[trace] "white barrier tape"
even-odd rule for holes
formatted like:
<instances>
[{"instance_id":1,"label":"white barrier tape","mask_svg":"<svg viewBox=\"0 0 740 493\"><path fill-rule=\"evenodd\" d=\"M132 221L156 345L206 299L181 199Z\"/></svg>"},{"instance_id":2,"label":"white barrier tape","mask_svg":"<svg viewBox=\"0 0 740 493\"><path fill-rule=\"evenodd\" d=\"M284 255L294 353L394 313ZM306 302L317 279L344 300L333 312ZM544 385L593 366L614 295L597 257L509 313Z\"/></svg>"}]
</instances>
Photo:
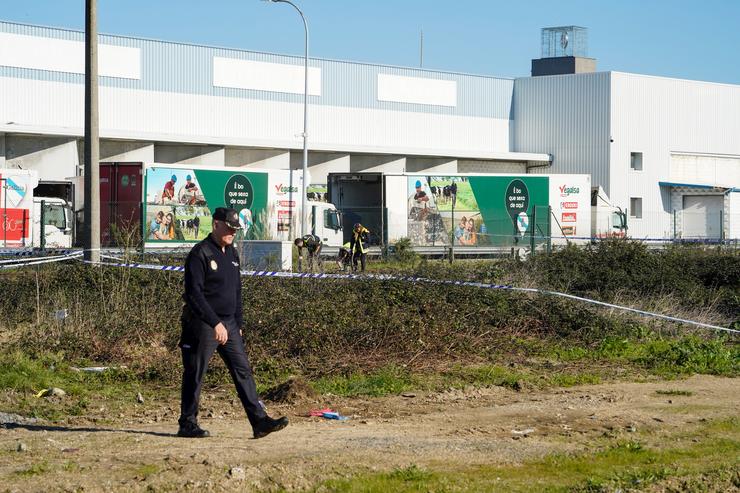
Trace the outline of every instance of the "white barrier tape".
<instances>
[{"instance_id":1,"label":"white barrier tape","mask_svg":"<svg viewBox=\"0 0 740 493\"><path fill-rule=\"evenodd\" d=\"M134 263L110 262L95 262L86 260L82 260L83 263L115 267L135 268L161 271L165 271L184 272L185 268L181 266L165 266L152 264Z\"/></svg>"},{"instance_id":2,"label":"white barrier tape","mask_svg":"<svg viewBox=\"0 0 740 493\"><path fill-rule=\"evenodd\" d=\"M77 250L67 249L48 249L44 252L38 249L30 250L32 249L20 250L4 250L0 248L0 257L43 257L47 255L65 255L78 252ZM0 262L11 262L16 259L1 260Z\"/></svg>"},{"instance_id":3,"label":"white barrier tape","mask_svg":"<svg viewBox=\"0 0 740 493\"><path fill-rule=\"evenodd\" d=\"M643 316L661 319L731 333L740 333L740 330L733 329L641 310L582 297L554 291L531 288L522 288L509 285L501 285L477 282L433 279L411 276L399 276L383 274L338 274L316 273L298 273L278 271L254 271L242 270L241 275L248 277L267 277L292 278L360 280L365 279L382 280L462 286L489 289L497 289L547 295L556 296L629 312ZM98 265L166 271L184 272L184 266L165 266L152 264L97 262ZM95 263L90 261L82 261L90 264Z\"/></svg>"},{"instance_id":4,"label":"white barrier tape","mask_svg":"<svg viewBox=\"0 0 740 493\"><path fill-rule=\"evenodd\" d=\"M23 258L4 260L0 260L0 268L3 265L8 265L9 267L31 263L41 261L45 261L55 259L63 259L77 257L83 254L80 252L72 252L58 255L48 256L42 256L27 258Z\"/></svg>"},{"instance_id":5,"label":"white barrier tape","mask_svg":"<svg viewBox=\"0 0 740 493\"><path fill-rule=\"evenodd\" d=\"M4 269L8 269L24 267L43 264L50 263L58 262L75 259L82 256L82 252L78 253L73 253L65 255L50 257L38 258L30 259L20 262L9 264L0 265L0 270Z\"/></svg>"}]
</instances>

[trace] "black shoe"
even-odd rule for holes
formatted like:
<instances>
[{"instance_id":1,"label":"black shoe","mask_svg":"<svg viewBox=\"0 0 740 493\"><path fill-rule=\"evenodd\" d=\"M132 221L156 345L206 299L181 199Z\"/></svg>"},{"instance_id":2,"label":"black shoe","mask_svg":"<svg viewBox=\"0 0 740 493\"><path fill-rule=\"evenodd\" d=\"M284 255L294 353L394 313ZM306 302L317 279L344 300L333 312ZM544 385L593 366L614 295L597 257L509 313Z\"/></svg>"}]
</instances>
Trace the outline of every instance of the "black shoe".
<instances>
[{"instance_id":1,"label":"black shoe","mask_svg":"<svg viewBox=\"0 0 740 493\"><path fill-rule=\"evenodd\" d=\"M180 426L180 427L177 433L177 437L194 438L203 438L210 437L210 433L208 431L201 428L197 425L188 425L184 426Z\"/></svg>"},{"instance_id":2,"label":"black shoe","mask_svg":"<svg viewBox=\"0 0 740 493\"><path fill-rule=\"evenodd\" d=\"M273 432L281 430L289 424L288 417L283 417L278 419L274 419L267 416L266 417L254 426L253 425L254 437L256 439L264 437Z\"/></svg>"}]
</instances>

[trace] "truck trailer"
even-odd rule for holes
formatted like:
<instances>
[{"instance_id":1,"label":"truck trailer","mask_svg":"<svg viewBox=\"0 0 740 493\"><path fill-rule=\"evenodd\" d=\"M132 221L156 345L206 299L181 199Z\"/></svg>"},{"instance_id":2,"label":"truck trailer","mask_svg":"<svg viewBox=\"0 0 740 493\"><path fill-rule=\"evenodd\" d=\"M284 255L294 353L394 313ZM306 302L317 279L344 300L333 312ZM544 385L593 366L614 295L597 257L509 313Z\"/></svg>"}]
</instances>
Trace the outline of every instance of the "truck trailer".
<instances>
[{"instance_id":1,"label":"truck trailer","mask_svg":"<svg viewBox=\"0 0 740 493\"><path fill-rule=\"evenodd\" d=\"M341 214L346 242L354 224L360 223L371 231L370 245L388 245L407 237L415 247L440 247L491 248L529 245L534 246L544 243L586 242L597 236L623 235L626 229L625 213L604 203L603 189L597 217L592 217L592 189L589 175L446 174L442 176L416 173L330 173L327 186L328 201L334 204ZM605 214L610 219L602 220Z\"/></svg>"},{"instance_id":2,"label":"truck trailer","mask_svg":"<svg viewBox=\"0 0 740 493\"><path fill-rule=\"evenodd\" d=\"M315 200L307 201L307 212L302 215L301 202L302 175L300 171L278 170L260 170L220 167L207 167L152 164L145 166L142 205L142 233L146 246L187 246L203 239L211 230L211 214L216 207L232 207L238 211L242 228L238 234L237 240L270 240L291 241L300 234L302 217L307 223L306 231L321 237L324 244L330 247L340 247L343 237L340 216L335 206L330 203Z\"/></svg>"}]
</instances>

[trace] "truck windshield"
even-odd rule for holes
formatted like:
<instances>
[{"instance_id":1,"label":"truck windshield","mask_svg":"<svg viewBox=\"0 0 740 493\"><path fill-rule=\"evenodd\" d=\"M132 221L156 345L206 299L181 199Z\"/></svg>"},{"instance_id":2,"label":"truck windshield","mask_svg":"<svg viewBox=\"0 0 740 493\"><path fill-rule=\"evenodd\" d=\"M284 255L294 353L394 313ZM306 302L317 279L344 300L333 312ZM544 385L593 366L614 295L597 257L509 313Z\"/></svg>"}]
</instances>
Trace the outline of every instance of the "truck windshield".
<instances>
[{"instance_id":1,"label":"truck windshield","mask_svg":"<svg viewBox=\"0 0 740 493\"><path fill-rule=\"evenodd\" d=\"M324 211L324 227L330 229L338 231L341 227L341 222L339 216L339 212L335 210L328 210L328 209Z\"/></svg>"},{"instance_id":2,"label":"truck windshield","mask_svg":"<svg viewBox=\"0 0 740 493\"><path fill-rule=\"evenodd\" d=\"M63 230L66 228L66 222L65 211L64 207L60 205L50 204L45 204L44 209L44 224L56 227Z\"/></svg>"},{"instance_id":3,"label":"truck windshield","mask_svg":"<svg viewBox=\"0 0 740 493\"><path fill-rule=\"evenodd\" d=\"M613 212L612 215L612 222L613 228L618 229L624 229L625 226L622 213L617 212Z\"/></svg>"}]
</instances>

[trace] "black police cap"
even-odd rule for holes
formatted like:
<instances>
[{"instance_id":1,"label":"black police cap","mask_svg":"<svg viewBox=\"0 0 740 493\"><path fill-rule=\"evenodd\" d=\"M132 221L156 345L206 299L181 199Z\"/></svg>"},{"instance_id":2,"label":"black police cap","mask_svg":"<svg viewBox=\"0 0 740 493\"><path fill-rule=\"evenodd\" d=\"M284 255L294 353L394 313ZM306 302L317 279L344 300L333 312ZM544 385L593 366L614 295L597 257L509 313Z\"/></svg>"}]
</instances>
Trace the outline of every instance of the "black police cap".
<instances>
[{"instance_id":1,"label":"black police cap","mask_svg":"<svg viewBox=\"0 0 740 493\"><path fill-rule=\"evenodd\" d=\"M241 225L239 221L239 217L237 212L234 208L217 207L213 213L212 217L214 220L218 220L222 221L230 227L234 229L241 229Z\"/></svg>"}]
</instances>

